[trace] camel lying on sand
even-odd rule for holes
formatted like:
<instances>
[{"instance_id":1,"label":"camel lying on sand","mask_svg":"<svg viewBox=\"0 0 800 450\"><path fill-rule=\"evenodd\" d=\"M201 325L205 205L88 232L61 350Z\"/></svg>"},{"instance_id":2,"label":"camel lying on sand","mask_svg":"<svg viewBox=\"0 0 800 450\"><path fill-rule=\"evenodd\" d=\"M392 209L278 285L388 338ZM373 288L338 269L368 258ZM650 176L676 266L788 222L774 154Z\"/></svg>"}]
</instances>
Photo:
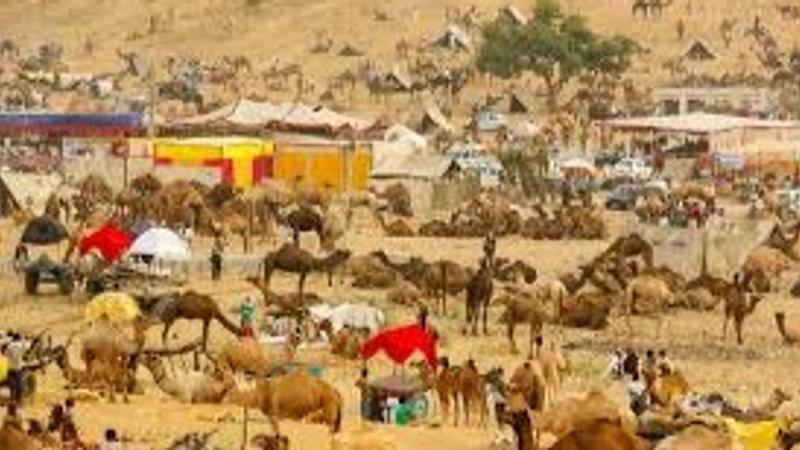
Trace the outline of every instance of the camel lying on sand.
<instances>
[{"instance_id":1,"label":"camel lying on sand","mask_svg":"<svg viewBox=\"0 0 800 450\"><path fill-rule=\"evenodd\" d=\"M259 378L254 389L244 390L233 389L226 397L225 402L258 409L268 418L275 434L279 434L278 418L327 424L332 433L337 433L341 430L342 410L342 398L338 391L325 381L313 377L302 370L285 375L273 380L263 378Z\"/></svg>"},{"instance_id":2,"label":"camel lying on sand","mask_svg":"<svg viewBox=\"0 0 800 450\"><path fill-rule=\"evenodd\" d=\"M144 357L143 364L151 373L156 384L163 393L184 403L218 403L223 400L228 390L232 388L232 383L202 371L190 370L175 371L168 373L161 359L154 356Z\"/></svg>"},{"instance_id":3,"label":"camel lying on sand","mask_svg":"<svg viewBox=\"0 0 800 450\"><path fill-rule=\"evenodd\" d=\"M567 435L557 441L554 445L550 447L550 450L644 450L644 445L635 434L617 423L606 420L598 420L587 426L574 430Z\"/></svg>"},{"instance_id":4,"label":"camel lying on sand","mask_svg":"<svg viewBox=\"0 0 800 450\"><path fill-rule=\"evenodd\" d=\"M800 342L800 326L794 321L787 322L785 312L776 312L775 317L776 325L783 339L785 344L790 345Z\"/></svg>"}]
</instances>

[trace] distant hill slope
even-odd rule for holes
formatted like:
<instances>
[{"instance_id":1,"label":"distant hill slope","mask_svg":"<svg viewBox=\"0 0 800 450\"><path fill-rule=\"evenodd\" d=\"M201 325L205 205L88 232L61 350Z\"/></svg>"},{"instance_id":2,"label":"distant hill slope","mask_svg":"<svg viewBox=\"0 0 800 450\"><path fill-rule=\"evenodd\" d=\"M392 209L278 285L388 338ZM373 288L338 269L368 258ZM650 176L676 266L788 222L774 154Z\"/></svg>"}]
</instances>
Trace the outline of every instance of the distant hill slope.
<instances>
[{"instance_id":1,"label":"distant hill slope","mask_svg":"<svg viewBox=\"0 0 800 450\"><path fill-rule=\"evenodd\" d=\"M386 67L396 63L396 43L403 37L415 43L443 28L446 8L475 6L484 18L489 18L509 2L505 0L415 0L10 0L0 2L0 35L16 39L26 50L45 40L56 40L64 45L72 71L103 71L119 67L116 49L134 50L161 58L171 55L189 55L209 59L225 55L247 55L257 67L266 67L277 61L302 64L307 78L320 84L347 67L353 67L366 57ZM652 86L666 78L665 62L682 54L695 38L704 41L718 57L716 61L696 65L692 70L719 74L724 71L757 70L760 66L752 49L754 41L744 35L758 15L762 24L773 33L781 49L788 52L800 42L799 20L791 21L781 16L779 5L800 5L797 0L674 0L659 20L634 18L631 13L632 0L562 0L565 9L585 15L597 30L625 34L638 40L648 51L636 68L636 76ZM724 18L734 22L733 44L726 49L719 30ZM332 52L320 55L309 52L322 34L333 40ZM366 52L364 58L345 58L337 54L346 44ZM521 11L529 13L534 3L530 0L511 2ZM685 22L684 39L678 39L677 24L680 19ZM388 17L389 21L375 20L380 15Z\"/></svg>"}]
</instances>

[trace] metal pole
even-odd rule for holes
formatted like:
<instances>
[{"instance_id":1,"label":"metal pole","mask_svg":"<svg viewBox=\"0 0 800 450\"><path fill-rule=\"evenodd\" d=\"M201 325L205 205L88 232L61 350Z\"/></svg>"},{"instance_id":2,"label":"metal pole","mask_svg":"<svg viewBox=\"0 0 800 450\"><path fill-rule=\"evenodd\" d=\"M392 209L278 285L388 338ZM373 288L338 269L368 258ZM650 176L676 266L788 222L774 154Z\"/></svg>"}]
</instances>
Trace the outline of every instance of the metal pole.
<instances>
[{"instance_id":1,"label":"metal pole","mask_svg":"<svg viewBox=\"0 0 800 450\"><path fill-rule=\"evenodd\" d=\"M243 434L242 439L241 450L246 450L248 443L248 423L249 419L248 414L248 407L244 405L243 410Z\"/></svg>"}]
</instances>

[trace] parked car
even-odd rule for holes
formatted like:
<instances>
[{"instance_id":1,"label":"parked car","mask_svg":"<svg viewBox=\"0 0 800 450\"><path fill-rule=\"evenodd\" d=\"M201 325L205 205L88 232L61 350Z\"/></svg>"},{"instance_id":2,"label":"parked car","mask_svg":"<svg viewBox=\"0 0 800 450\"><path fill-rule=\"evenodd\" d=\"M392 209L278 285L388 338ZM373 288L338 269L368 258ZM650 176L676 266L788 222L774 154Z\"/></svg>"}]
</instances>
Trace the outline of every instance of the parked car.
<instances>
[{"instance_id":1,"label":"parked car","mask_svg":"<svg viewBox=\"0 0 800 450\"><path fill-rule=\"evenodd\" d=\"M621 159L607 170L607 178L614 179L625 179L635 181L644 181L649 180L653 173L653 168L648 162L640 158L625 157Z\"/></svg>"},{"instance_id":2,"label":"parked car","mask_svg":"<svg viewBox=\"0 0 800 450\"><path fill-rule=\"evenodd\" d=\"M607 196L605 205L607 209L625 211L633 209L641 193L641 189L638 185L630 184L621 184L612 189Z\"/></svg>"}]
</instances>

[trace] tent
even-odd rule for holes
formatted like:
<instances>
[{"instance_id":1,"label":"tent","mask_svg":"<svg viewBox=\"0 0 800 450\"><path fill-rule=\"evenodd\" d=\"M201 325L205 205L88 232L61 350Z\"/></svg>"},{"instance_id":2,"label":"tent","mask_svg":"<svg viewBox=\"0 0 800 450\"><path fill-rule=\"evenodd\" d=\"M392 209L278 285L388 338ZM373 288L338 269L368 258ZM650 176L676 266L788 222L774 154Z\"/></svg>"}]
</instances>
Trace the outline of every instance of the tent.
<instances>
[{"instance_id":1,"label":"tent","mask_svg":"<svg viewBox=\"0 0 800 450\"><path fill-rule=\"evenodd\" d=\"M62 224L55 219L48 216L41 216L31 220L26 226L22 234L21 241L23 244L44 245L49 245L57 243L68 237L68 233Z\"/></svg>"},{"instance_id":2,"label":"tent","mask_svg":"<svg viewBox=\"0 0 800 450\"><path fill-rule=\"evenodd\" d=\"M386 130L384 134L384 141L407 146L417 150L423 150L427 148L428 144L427 139L423 136L415 132L404 125L396 124Z\"/></svg>"},{"instance_id":3,"label":"tent","mask_svg":"<svg viewBox=\"0 0 800 450\"><path fill-rule=\"evenodd\" d=\"M64 181L60 175L53 173L42 174L12 171L0 171L0 208L3 214L9 214L13 211L29 208L36 214L43 214L47 201L53 193L57 191Z\"/></svg>"},{"instance_id":4,"label":"tent","mask_svg":"<svg viewBox=\"0 0 800 450\"><path fill-rule=\"evenodd\" d=\"M437 363L437 356L436 343L434 337L415 322L415 324L399 327L382 332L363 344L361 351L362 358L369 359L382 350L394 363L403 364L414 354L419 351L424 355L426 361L430 367L435 367Z\"/></svg>"},{"instance_id":5,"label":"tent","mask_svg":"<svg viewBox=\"0 0 800 450\"><path fill-rule=\"evenodd\" d=\"M96 249L107 262L116 262L122 255L132 244L132 240L130 236L119 228L112 224L107 224L85 237L79 243L79 251L82 255Z\"/></svg>"},{"instance_id":6,"label":"tent","mask_svg":"<svg viewBox=\"0 0 800 450\"><path fill-rule=\"evenodd\" d=\"M444 115L438 105L432 101L426 101L423 105L423 114L420 126L420 131L423 133L428 133L435 130L440 129L448 133L455 133L455 128Z\"/></svg>"},{"instance_id":7,"label":"tent","mask_svg":"<svg viewBox=\"0 0 800 450\"><path fill-rule=\"evenodd\" d=\"M360 132L368 132L377 125L373 122L342 115L323 106L311 106L300 103L281 103L277 104L251 101L243 99L202 115L183 119L167 124L170 128L210 129L263 130L326 134L339 134L349 130Z\"/></svg>"},{"instance_id":8,"label":"tent","mask_svg":"<svg viewBox=\"0 0 800 450\"><path fill-rule=\"evenodd\" d=\"M716 55L705 42L699 39L695 39L690 45L684 53L684 58L685 58L691 61L708 61L717 59Z\"/></svg>"},{"instance_id":9,"label":"tent","mask_svg":"<svg viewBox=\"0 0 800 450\"><path fill-rule=\"evenodd\" d=\"M151 228L136 239L131 246L129 253L133 255L150 256L156 258L170 260L177 260L190 258L190 250L187 242L173 231L165 228Z\"/></svg>"},{"instance_id":10,"label":"tent","mask_svg":"<svg viewBox=\"0 0 800 450\"><path fill-rule=\"evenodd\" d=\"M434 45L446 48L458 50L472 50L472 41L468 33L466 33L463 29L456 25L449 25L439 32L439 34L432 40Z\"/></svg>"},{"instance_id":11,"label":"tent","mask_svg":"<svg viewBox=\"0 0 800 450\"><path fill-rule=\"evenodd\" d=\"M219 169L221 182L237 187L250 187L272 176L274 144L258 139L235 137L185 139L157 142L154 147L154 163L158 165L215 167Z\"/></svg>"},{"instance_id":12,"label":"tent","mask_svg":"<svg viewBox=\"0 0 800 450\"><path fill-rule=\"evenodd\" d=\"M33 112L9 112L0 114L0 134L4 135L15 134L42 134L75 137L118 137L129 136L140 131L141 127L141 115L132 113L93 113L89 114L77 113Z\"/></svg>"}]
</instances>

